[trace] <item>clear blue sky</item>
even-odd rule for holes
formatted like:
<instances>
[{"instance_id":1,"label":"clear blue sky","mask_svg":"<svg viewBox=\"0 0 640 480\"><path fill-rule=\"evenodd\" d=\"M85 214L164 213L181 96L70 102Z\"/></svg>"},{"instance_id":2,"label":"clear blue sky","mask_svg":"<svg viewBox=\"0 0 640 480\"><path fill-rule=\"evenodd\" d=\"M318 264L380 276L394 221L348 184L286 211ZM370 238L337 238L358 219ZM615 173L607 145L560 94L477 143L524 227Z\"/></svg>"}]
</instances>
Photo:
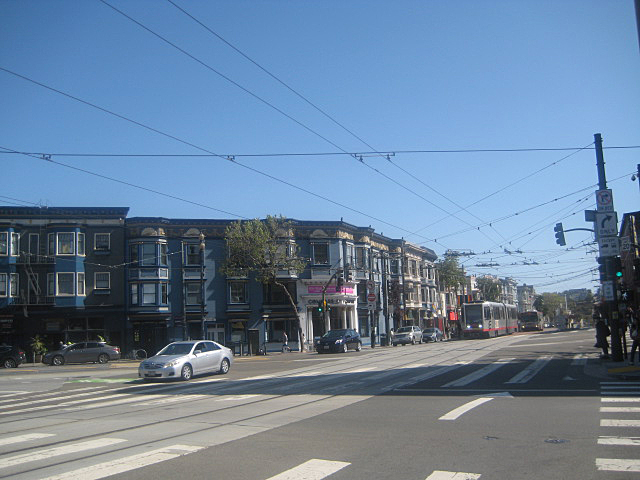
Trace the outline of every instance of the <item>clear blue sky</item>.
<instances>
[{"instance_id":1,"label":"clear blue sky","mask_svg":"<svg viewBox=\"0 0 640 480\"><path fill-rule=\"evenodd\" d=\"M468 272L510 276L543 292L595 286L595 255L589 232L567 232L567 249L556 245L552 226L561 220L566 228L585 228L583 210L594 208L597 177L592 135L602 133L605 147L640 146L640 54L632 0L376 1L174 1L177 5L305 98L301 99L168 1L107 0L143 27L99 0L69 1L2 0L0 6L0 96L0 145L7 150L53 154L51 162L19 154L1 153L4 177L0 204L64 206L129 206L131 216L162 216L172 218L254 218L274 214L304 220L340 220L425 245L440 255L447 249L473 250L477 255L462 260ZM640 189L630 178L640 160L640 149L605 149L607 176L618 214L639 210ZM480 149L574 149L519 152L431 153L425 151ZM68 165L166 194L152 193L60 165ZM192 155L213 152L223 157L135 157L131 154ZM54 89L163 133L158 133L58 93ZM371 152L360 161L344 153ZM304 155L242 156L257 154L310 154ZM143 26L182 49L177 50Z\"/></svg>"}]
</instances>

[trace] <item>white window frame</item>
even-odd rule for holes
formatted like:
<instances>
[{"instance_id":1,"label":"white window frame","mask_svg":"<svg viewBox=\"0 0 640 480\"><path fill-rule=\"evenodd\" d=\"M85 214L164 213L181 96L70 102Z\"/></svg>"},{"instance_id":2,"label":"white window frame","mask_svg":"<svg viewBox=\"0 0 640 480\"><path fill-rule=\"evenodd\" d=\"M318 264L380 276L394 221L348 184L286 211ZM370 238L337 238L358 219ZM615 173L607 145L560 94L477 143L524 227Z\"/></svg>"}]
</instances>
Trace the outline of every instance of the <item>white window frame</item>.
<instances>
[{"instance_id":1,"label":"white window frame","mask_svg":"<svg viewBox=\"0 0 640 480\"><path fill-rule=\"evenodd\" d=\"M10 238L11 238L11 242L10 247L11 253L10 251L11 256L19 256L20 252L20 236L17 232L12 232Z\"/></svg>"},{"instance_id":2,"label":"white window frame","mask_svg":"<svg viewBox=\"0 0 640 480\"><path fill-rule=\"evenodd\" d=\"M53 273L47 273L47 296L55 296L55 274Z\"/></svg>"},{"instance_id":3,"label":"white window frame","mask_svg":"<svg viewBox=\"0 0 640 480\"><path fill-rule=\"evenodd\" d=\"M85 256L86 254L86 243L85 234L83 233L78 232L77 235L77 243L76 247L77 255L80 256Z\"/></svg>"},{"instance_id":4,"label":"white window frame","mask_svg":"<svg viewBox=\"0 0 640 480\"><path fill-rule=\"evenodd\" d=\"M133 283L134 284L130 284L129 299L131 305L138 305L139 303L139 284Z\"/></svg>"},{"instance_id":5,"label":"white window frame","mask_svg":"<svg viewBox=\"0 0 640 480\"><path fill-rule=\"evenodd\" d=\"M106 232L102 232L100 233L95 233L94 236L94 251L103 252L109 252L111 249L110 245L110 241L111 233ZM98 248L98 239L99 237L104 238L102 239L106 238L106 248L100 247L102 248Z\"/></svg>"},{"instance_id":6,"label":"white window frame","mask_svg":"<svg viewBox=\"0 0 640 480\"><path fill-rule=\"evenodd\" d=\"M86 293L85 272L78 272L76 276L77 280L77 287L76 285L77 291L77 296L84 296L87 294Z\"/></svg>"},{"instance_id":7,"label":"white window frame","mask_svg":"<svg viewBox=\"0 0 640 480\"><path fill-rule=\"evenodd\" d=\"M157 254L157 243L152 243L148 242L146 243L142 243L138 265L143 266L156 266L158 261ZM145 252L145 247L153 247L153 253L151 256L147 256L147 252Z\"/></svg>"},{"instance_id":8,"label":"white window frame","mask_svg":"<svg viewBox=\"0 0 640 480\"><path fill-rule=\"evenodd\" d=\"M5 231L4 232L0 232L0 256L8 256L9 252L9 232Z\"/></svg>"},{"instance_id":9,"label":"white window frame","mask_svg":"<svg viewBox=\"0 0 640 480\"><path fill-rule=\"evenodd\" d=\"M56 272L56 296L66 297L75 296L75 274L72 272ZM63 276L71 276L71 280L70 284L73 291L70 293L60 293L61 277Z\"/></svg>"},{"instance_id":10,"label":"white window frame","mask_svg":"<svg viewBox=\"0 0 640 480\"><path fill-rule=\"evenodd\" d=\"M10 273L10 277L9 294L10 297L18 297L19 295L19 274L17 273Z\"/></svg>"},{"instance_id":11,"label":"white window frame","mask_svg":"<svg viewBox=\"0 0 640 480\"><path fill-rule=\"evenodd\" d=\"M74 232L60 232L56 234L56 255L63 256L71 256L75 255L75 244L76 236ZM61 236L71 236L71 251L68 253L60 253L61 247L60 249L61 243ZM66 243L68 244L68 240Z\"/></svg>"},{"instance_id":12,"label":"white window frame","mask_svg":"<svg viewBox=\"0 0 640 480\"><path fill-rule=\"evenodd\" d=\"M158 305L158 297L156 285L158 285L154 283L142 283L141 295L142 305ZM153 303L146 300L150 298L153 297Z\"/></svg>"},{"instance_id":13,"label":"white window frame","mask_svg":"<svg viewBox=\"0 0 640 480\"><path fill-rule=\"evenodd\" d=\"M111 286L110 281L110 272L95 272L94 275L94 289L97 290L110 290ZM100 276L106 276L106 287L104 286L99 286L99 284L103 284L104 283L104 279L99 281L98 277Z\"/></svg>"}]
</instances>

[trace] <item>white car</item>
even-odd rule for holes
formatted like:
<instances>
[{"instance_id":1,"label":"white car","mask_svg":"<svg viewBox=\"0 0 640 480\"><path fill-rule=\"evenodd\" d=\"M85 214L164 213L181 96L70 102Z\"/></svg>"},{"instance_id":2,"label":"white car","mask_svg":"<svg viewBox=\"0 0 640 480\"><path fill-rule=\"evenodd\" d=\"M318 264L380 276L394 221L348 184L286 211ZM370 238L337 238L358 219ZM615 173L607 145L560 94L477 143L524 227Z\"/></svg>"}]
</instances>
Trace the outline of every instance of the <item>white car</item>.
<instances>
[{"instance_id":1,"label":"white car","mask_svg":"<svg viewBox=\"0 0 640 480\"><path fill-rule=\"evenodd\" d=\"M138 373L139 377L145 379L180 378L184 380L189 380L195 375L206 373L218 372L225 375L229 370L233 359L233 352L229 348L212 341L198 340L196 341L185 341L175 342L168 345L155 355L141 362Z\"/></svg>"}]
</instances>

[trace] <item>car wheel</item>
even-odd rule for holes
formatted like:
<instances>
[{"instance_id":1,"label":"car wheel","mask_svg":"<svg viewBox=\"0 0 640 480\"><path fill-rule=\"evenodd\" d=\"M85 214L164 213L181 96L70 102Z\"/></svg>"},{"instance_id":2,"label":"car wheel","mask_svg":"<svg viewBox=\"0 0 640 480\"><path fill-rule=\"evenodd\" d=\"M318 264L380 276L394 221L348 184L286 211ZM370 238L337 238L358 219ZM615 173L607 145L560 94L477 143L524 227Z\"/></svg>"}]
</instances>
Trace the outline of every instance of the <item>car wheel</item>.
<instances>
[{"instance_id":1,"label":"car wheel","mask_svg":"<svg viewBox=\"0 0 640 480\"><path fill-rule=\"evenodd\" d=\"M396 347L398 344L397 343L393 343L393 347Z\"/></svg>"},{"instance_id":2,"label":"car wheel","mask_svg":"<svg viewBox=\"0 0 640 480\"><path fill-rule=\"evenodd\" d=\"M52 360L52 365L56 366L60 366L64 364L65 362L63 357L59 355L56 355Z\"/></svg>"},{"instance_id":3,"label":"car wheel","mask_svg":"<svg viewBox=\"0 0 640 480\"><path fill-rule=\"evenodd\" d=\"M415 345L415 338L412 338L411 340L411 344L414 345Z\"/></svg>"},{"instance_id":4,"label":"car wheel","mask_svg":"<svg viewBox=\"0 0 640 480\"><path fill-rule=\"evenodd\" d=\"M356 346L356 351L358 352L362 350L362 345L359 341Z\"/></svg>"},{"instance_id":5,"label":"car wheel","mask_svg":"<svg viewBox=\"0 0 640 480\"><path fill-rule=\"evenodd\" d=\"M347 353L348 351L348 347L346 343L345 342L342 346L342 353Z\"/></svg>"},{"instance_id":6,"label":"car wheel","mask_svg":"<svg viewBox=\"0 0 640 480\"><path fill-rule=\"evenodd\" d=\"M17 363L14 359L10 358L8 358L3 361L3 367L6 368L15 368L17 367Z\"/></svg>"},{"instance_id":7,"label":"car wheel","mask_svg":"<svg viewBox=\"0 0 640 480\"><path fill-rule=\"evenodd\" d=\"M228 359L226 358L224 358L221 363L221 365L219 371L220 374L227 374L229 371L230 367L230 363Z\"/></svg>"},{"instance_id":8,"label":"car wheel","mask_svg":"<svg viewBox=\"0 0 640 480\"><path fill-rule=\"evenodd\" d=\"M193 374L193 372L192 367L188 364L184 364L181 370L181 379L187 381L191 379Z\"/></svg>"},{"instance_id":9,"label":"car wheel","mask_svg":"<svg viewBox=\"0 0 640 480\"><path fill-rule=\"evenodd\" d=\"M108 363L109 359L109 355L103 353L98 356L98 363L103 364Z\"/></svg>"}]
</instances>

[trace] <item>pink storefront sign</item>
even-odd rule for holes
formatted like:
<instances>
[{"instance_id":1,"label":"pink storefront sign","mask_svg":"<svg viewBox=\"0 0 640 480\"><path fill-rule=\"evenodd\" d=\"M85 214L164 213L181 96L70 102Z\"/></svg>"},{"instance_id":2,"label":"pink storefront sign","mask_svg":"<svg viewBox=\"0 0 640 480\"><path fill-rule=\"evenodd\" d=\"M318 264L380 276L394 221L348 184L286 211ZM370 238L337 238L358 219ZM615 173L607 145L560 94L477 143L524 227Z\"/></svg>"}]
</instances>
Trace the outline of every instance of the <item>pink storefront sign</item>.
<instances>
[{"instance_id":1,"label":"pink storefront sign","mask_svg":"<svg viewBox=\"0 0 640 480\"><path fill-rule=\"evenodd\" d=\"M319 285L308 285L308 294L322 294L323 286ZM333 294L338 293L335 285L328 285L326 291L327 294ZM343 287L339 293L354 294L354 289L350 287Z\"/></svg>"}]
</instances>

